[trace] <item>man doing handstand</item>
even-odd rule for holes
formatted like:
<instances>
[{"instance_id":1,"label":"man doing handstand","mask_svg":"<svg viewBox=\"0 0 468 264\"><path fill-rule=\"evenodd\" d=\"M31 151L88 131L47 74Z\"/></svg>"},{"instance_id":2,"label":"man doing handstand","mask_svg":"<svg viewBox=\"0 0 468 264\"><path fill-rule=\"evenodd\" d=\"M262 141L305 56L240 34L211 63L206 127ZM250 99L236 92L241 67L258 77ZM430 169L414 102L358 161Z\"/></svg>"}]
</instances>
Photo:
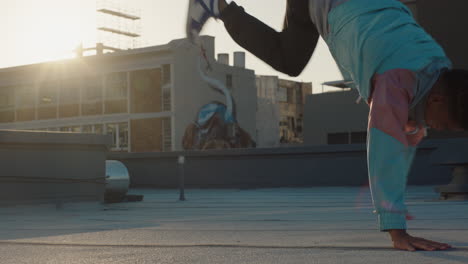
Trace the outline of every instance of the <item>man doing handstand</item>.
<instances>
[{"instance_id":1,"label":"man doing handstand","mask_svg":"<svg viewBox=\"0 0 468 264\"><path fill-rule=\"evenodd\" d=\"M315 49L319 35L325 40L345 80L350 81L370 107L367 146L369 179L374 206L379 219L380 229L389 233L395 248L412 251L417 249L428 250L447 250L450 245L412 236L407 233L406 219L409 215L404 202L407 177L413 161L417 145L425 136L427 128L450 130L465 130L468 126L468 104L464 103L468 96L468 72L463 70L452 70L450 61L436 41L417 24L408 8L397 0L288 0L283 32L278 32L248 14L234 2L228 3L224 0L190 0L190 6L187 33L190 38L196 37L209 17L222 20L231 37L240 45L279 71L294 76L300 75Z\"/></svg>"}]
</instances>

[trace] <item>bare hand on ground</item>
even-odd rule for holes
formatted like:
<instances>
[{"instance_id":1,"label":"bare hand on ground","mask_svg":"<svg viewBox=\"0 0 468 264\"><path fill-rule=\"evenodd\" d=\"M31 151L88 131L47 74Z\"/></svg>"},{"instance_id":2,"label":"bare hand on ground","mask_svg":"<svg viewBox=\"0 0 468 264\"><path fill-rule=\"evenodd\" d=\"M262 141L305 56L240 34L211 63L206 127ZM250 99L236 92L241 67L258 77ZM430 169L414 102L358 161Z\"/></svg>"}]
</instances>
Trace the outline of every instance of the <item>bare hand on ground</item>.
<instances>
[{"instance_id":1,"label":"bare hand on ground","mask_svg":"<svg viewBox=\"0 0 468 264\"><path fill-rule=\"evenodd\" d=\"M451 245L446 244L417 237L412 236L407 233L406 230L399 230L395 229L393 230L389 230L389 233L392 239L393 243L393 247L397 249L409 251L423 250L427 251L446 250L452 248Z\"/></svg>"}]
</instances>

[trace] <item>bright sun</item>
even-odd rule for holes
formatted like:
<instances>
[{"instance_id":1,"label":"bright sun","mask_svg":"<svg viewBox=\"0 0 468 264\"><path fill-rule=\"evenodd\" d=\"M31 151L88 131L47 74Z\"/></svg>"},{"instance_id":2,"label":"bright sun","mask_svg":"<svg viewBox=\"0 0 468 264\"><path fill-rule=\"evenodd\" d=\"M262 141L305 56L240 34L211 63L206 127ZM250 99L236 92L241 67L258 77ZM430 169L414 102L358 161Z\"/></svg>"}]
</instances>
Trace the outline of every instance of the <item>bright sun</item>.
<instances>
[{"instance_id":1,"label":"bright sun","mask_svg":"<svg viewBox=\"0 0 468 264\"><path fill-rule=\"evenodd\" d=\"M15 52L18 60L30 63L68 58L74 57L74 49L81 43L89 45L95 41L95 24L94 1L74 1L52 0L42 0L40 1L28 1L28 5L21 9L17 9L25 16L18 16L15 43Z\"/></svg>"}]
</instances>

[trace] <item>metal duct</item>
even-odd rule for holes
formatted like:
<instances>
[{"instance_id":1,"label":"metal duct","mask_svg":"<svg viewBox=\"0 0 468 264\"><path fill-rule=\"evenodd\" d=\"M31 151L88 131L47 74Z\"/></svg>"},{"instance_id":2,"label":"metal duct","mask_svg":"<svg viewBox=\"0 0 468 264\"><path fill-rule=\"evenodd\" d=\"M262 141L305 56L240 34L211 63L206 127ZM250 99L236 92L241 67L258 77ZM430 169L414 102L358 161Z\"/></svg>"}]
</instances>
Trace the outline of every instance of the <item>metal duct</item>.
<instances>
[{"instance_id":1,"label":"metal duct","mask_svg":"<svg viewBox=\"0 0 468 264\"><path fill-rule=\"evenodd\" d=\"M121 199L126 196L129 189L130 181L129 173L126 167L122 162L114 160L106 160L106 179L105 196L105 200L112 200Z\"/></svg>"}]
</instances>

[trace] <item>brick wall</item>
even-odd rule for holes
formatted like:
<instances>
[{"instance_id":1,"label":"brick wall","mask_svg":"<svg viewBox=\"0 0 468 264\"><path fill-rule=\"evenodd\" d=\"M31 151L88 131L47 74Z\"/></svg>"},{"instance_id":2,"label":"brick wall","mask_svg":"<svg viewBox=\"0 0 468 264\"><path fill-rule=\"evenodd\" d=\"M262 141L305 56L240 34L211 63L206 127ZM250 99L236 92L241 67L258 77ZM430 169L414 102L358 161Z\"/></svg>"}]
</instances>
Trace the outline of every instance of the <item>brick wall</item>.
<instances>
[{"instance_id":1,"label":"brick wall","mask_svg":"<svg viewBox=\"0 0 468 264\"><path fill-rule=\"evenodd\" d=\"M131 85L130 89L131 99L131 113L142 113L157 112L161 112L162 108L161 87L161 69L152 69L150 70L142 70L131 72Z\"/></svg>"},{"instance_id":2,"label":"brick wall","mask_svg":"<svg viewBox=\"0 0 468 264\"><path fill-rule=\"evenodd\" d=\"M145 119L131 120L131 152L158 152L162 151L163 147L162 142L162 118L151 118L149 119Z\"/></svg>"}]
</instances>

